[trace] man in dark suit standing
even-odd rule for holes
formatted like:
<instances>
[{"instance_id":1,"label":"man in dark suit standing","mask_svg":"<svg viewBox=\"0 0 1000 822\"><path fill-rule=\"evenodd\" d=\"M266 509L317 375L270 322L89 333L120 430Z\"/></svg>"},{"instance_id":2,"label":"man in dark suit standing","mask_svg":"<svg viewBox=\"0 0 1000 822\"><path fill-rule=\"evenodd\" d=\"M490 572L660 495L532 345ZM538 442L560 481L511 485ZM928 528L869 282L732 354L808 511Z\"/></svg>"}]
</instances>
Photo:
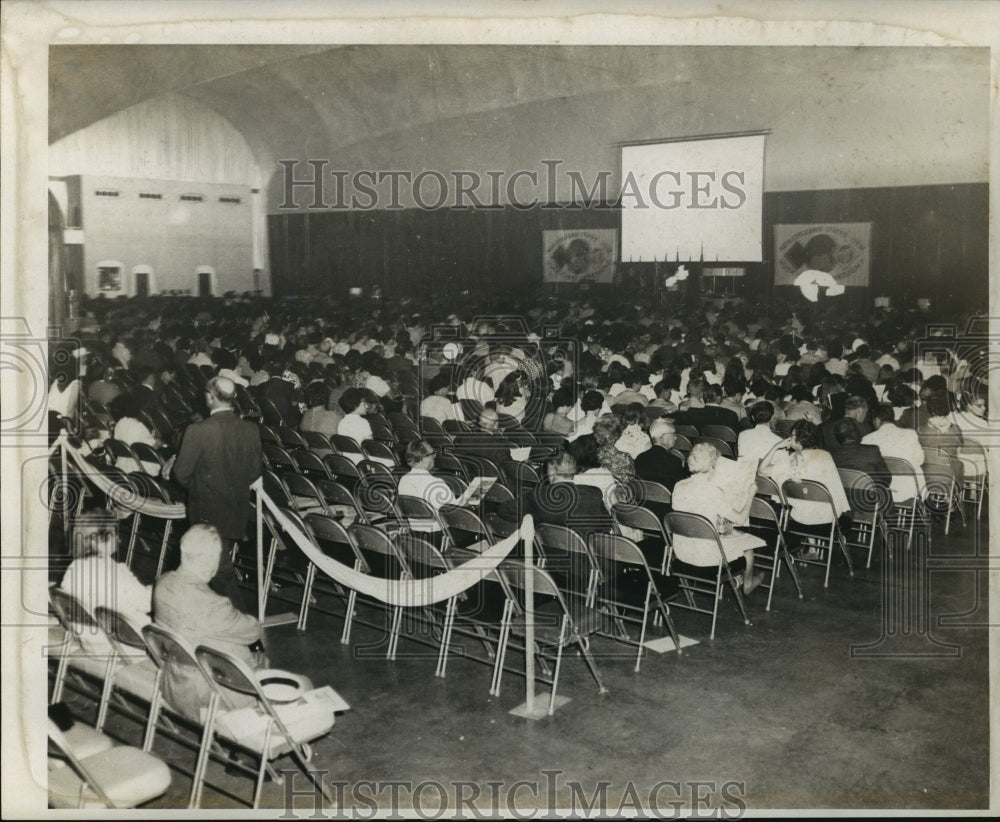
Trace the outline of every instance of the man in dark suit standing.
<instances>
[{"instance_id":1,"label":"man in dark suit standing","mask_svg":"<svg viewBox=\"0 0 1000 822\"><path fill-rule=\"evenodd\" d=\"M251 510L250 485L262 475L262 451L259 431L253 423L241 420L232 412L232 402L236 392L235 383L228 378L218 376L209 380L206 387L206 401L210 414L208 418L186 429L172 471L173 478L187 490L187 513L190 524L207 523L215 526L223 540L223 548L218 571L209 584L217 593L227 596L239 607L239 589L231 558L232 550L236 542L247 538L247 523Z\"/></svg>"},{"instance_id":2,"label":"man in dark suit standing","mask_svg":"<svg viewBox=\"0 0 1000 822\"><path fill-rule=\"evenodd\" d=\"M676 482L690 476L683 459L675 453L670 453L676 442L676 432L674 422L668 419L661 418L656 420L650 425L649 434L654 446L638 456L635 462L637 476L644 480L661 484L672 492Z\"/></svg>"}]
</instances>

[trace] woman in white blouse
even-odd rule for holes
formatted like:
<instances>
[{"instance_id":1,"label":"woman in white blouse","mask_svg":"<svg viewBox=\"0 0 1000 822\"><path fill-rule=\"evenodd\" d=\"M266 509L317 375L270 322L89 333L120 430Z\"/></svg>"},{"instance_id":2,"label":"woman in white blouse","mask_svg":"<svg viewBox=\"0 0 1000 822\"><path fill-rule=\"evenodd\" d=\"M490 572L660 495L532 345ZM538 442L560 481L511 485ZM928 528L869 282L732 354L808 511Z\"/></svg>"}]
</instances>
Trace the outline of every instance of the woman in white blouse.
<instances>
[{"instance_id":1,"label":"woman in white blouse","mask_svg":"<svg viewBox=\"0 0 1000 822\"><path fill-rule=\"evenodd\" d=\"M93 512L82 515L75 520L73 534L73 553L75 557L64 574L60 587L76 598L91 615L100 607L108 607L127 617L139 628L150 622L151 598L151 586L143 585L126 565L115 560L117 545L116 521L102 512ZM106 654L112 649L104 635L84 631L81 637L81 644L87 653Z\"/></svg>"}]
</instances>

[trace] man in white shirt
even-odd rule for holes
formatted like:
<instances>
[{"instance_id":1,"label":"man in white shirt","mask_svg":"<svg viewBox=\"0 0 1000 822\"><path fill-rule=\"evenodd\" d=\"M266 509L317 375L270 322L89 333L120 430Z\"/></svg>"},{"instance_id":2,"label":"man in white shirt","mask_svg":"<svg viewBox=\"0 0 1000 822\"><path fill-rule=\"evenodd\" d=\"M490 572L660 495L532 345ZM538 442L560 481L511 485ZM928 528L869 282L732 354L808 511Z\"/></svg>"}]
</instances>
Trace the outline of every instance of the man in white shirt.
<instances>
[{"instance_id":1,"label":"man in white shirt","mask_svg":"<svg viewBox=\"0 0 1000 822\"><path fill-rule=\"evenodd\" d=\"M862 438L861 445L877 445L883 457L897 458L908 461L914 469L917 478L902 476L893 476L889 487L895 502L913 499L917 491L917 487L923 485L923 475L921 467L925 457L918 433L914 429L900 428L894 424L894 412L889 404L881 404L871 413L875 430Z\"/></svg>"},{"instance_id":2,"label":"man in white shirt","mask_svg":"<svg viewBox=\"0 0 1000 822\"><path fill-rule=\"evenodd\" d=\"M435 463L435 448L425 440L421 439L410 443L406 450L406 461L412 468L400 478L397 491L398 496L415 497L427 503L435 512L445 505L458 505L458 500L445 481L431 473ZM440 527L435 520L410 519L409 523L411 530L426 533L440 533Z\"/></svg>"},{"instance_id":3,"label":"man in white shirt","mask_svg":"<svg viewBox=\"0 0 1000 822\"><path fill-rule=\"evenodd\" d=\"M464 420L460 404L453 403L448 396L448 392L450 385L450 376L446 373L440 373L430 380L429 387L430 394L424 397L419 408L420 416L432 418L443 424L446 420Z\"/></svg>"},{"instance_id":4,"label":"man in white shirt","mask_svg":"<svg viewBox=\"0 0 1000 822\"><path fill-rule=\"evenodd\" d=\"M759 461L782 439L770 429L770 425L774 412L774 405L768 401L761 401L754 404L749 410L748 414L749 418L754 425L752 429L741 431L738 436L737 451L740 460L749 460Z\"/></svg>"}]
</instances>

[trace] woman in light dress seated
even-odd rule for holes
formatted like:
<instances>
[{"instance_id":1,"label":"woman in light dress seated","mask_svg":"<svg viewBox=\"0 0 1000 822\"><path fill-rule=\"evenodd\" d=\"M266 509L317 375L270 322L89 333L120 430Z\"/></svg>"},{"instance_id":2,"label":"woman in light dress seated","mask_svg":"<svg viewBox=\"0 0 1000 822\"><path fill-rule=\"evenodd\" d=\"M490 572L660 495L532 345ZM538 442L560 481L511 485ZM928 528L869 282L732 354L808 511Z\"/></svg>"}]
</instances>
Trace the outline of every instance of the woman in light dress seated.
<instances>
[{"instance_id":1,"label":"woman in light dress seated","mask_svg":"<svg viewBox=\"0 0 1000 822\"><path fill-rule=\"evenodd\" d=\"M115 560L117 545L117 521L104 511L85 513L75 520L73 532L73 559L63 576L60 587L77 599L92 617L98 607L110 608L128 618L137 629L150 623L151 599L152 589L138 580L128 566ZM104 634L84 631L81 636L81 645L88 654L106 655L113 649Z\"/></svg>"},{"instance_id":2,"label":"woman in light dress seated","mask_svg":"<svg viewBox=\"0 0 1000 822\"><path fill-rule=\"evenodd\" d=\"M720 455L715 446L709 443L697 443L688 455L688 466L692 476L677 483L674 487L672 498L673 511L699 514L715 524L727 563L731 563L743 557L747 563L743 579L743 593L750 593L762 583L763 575L753 573L754 549L765 547L766 542L758 537L736 530L733 523L742 524L748 520L748 511L753 492L750 487L732 488L732 481L725 481L716 471ZM690 565L705 567L718 565L720 559L717 545L711 540L687 537L679 534L673 537L674 556L679 560Z\"/></svg>"}]
</instances>

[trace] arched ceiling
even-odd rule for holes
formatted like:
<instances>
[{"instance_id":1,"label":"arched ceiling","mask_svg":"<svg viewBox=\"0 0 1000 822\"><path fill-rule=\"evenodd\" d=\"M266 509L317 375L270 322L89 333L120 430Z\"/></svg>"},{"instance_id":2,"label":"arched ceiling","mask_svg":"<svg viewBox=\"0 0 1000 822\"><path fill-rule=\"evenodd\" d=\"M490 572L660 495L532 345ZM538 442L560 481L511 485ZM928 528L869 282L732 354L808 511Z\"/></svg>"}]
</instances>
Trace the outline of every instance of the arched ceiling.
<instances>
[{"instance_id":1,"label":"arched ceiling","mask_svg":"<svg viewBox=\"0 0 1000 822\"><path fill-rule=\"evenodd\" d=\"M484 164L505 151L513 135L538 142L546 122L573 128L567 112L593 111L601 120L592 141L648 139L725 130L771 129L777 146L825 137L835 142L839 123L845 139L863 132L865 142L884 154L890 139L902 141L903 154L926 143L929 163L949 138L958 150L973 152L985 171L988 114L989 54L986 49L781 47L401 45L358 46L214 45L58 46L50 47L50 143L164 91L186 94L226 117L243 135L263 166L282 158L329 157L333 151L359 158L372 146L383 153L370 159L385 162L414 135L441 150L442 137L460 154L467 138ZM559 146L567 135L555 129L544 136ZM507 132L490 136L490 123L502 125Z\"/></svg>"}]
</instances>

